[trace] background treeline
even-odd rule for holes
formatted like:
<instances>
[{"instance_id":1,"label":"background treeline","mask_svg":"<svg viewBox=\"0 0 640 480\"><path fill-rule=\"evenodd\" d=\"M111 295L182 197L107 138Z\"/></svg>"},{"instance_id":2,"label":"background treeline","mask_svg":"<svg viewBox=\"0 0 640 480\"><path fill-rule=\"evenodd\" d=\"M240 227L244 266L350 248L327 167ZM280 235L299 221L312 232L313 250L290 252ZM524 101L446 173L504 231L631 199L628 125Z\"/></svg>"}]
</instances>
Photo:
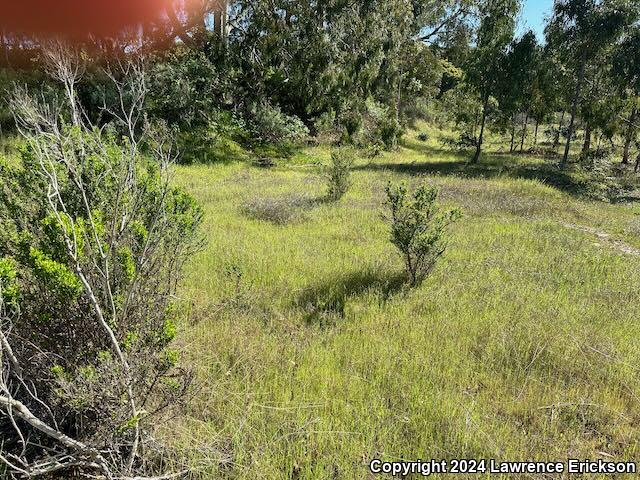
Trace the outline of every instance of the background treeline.
<instances>
[{"instance_id":1,"label":"background treeline","mask_svg":"<svg viewBox=\"0 0 640 480\"><path fill-rule=\"evenodd\" d=\"M254 0L230 2L205 1L196 9L171 14L163 42L158 43L157 26L132 36L92 46L106 63L113 55L127 56L135 48L147 52L152 67L147 115L165 120L179 130L183 161L215 160L233 155L235 142L261 153L285 154L291 146L310 135L342 142L393 148L405 127L418 117L457 124L461 133L458 146L475 147L474 161L479 160L487 126L508 136L511 151L522 151L529 125L535 125L534 146L538 143L538 127L542 124L555 149L561 142L565 144L562 161L568 161L570 141L582 131L584 159L595 149L622 147L622 162L628 163L635 145L640 74L640 32L637 3L630 0L557 0L546 28L544 45L531 31L515 38L515 26L521 6L519 0L454 0L435 2L413 0L323 1ZM93 119L102 119L104 97L109 98L109 82L96 73L84 76L79 97ZM1 81L8 84L18 78L43 84L32 68L28 74L6 69ZM13 44L5 38L4 49L16 56L23 42ZM10 115L2 113L3 128L11 128ZM31 49L32 63L38 59L37 48Z\"/></svg>"}]
</instances>

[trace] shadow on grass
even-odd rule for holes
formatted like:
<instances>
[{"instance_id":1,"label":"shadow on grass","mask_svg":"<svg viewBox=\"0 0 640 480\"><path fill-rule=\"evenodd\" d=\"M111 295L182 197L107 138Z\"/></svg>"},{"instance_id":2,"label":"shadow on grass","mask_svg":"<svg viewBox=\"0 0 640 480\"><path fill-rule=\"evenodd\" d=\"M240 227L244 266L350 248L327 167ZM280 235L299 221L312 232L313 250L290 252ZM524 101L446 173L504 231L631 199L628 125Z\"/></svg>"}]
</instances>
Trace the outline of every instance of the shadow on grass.
<instances>
[{"instance_id":1,"label":"shadow on grass","mask_svg":"<svg viewBox=\"0 0 640 480\"><path fill-rule=\"evenodd\" d=\"M434 156L443 156L459 158L461 160L470 158L473 152L464 150L453 150L449 147L444 145L440 146L435 146L431 144L422 143L417 141L402 140L400 145L405 148L425 155Z\"/></svg>"},{"instance_id":2,"label":"shadow on grass","mask_svg":"<svg viewBox=\"0 0 640 480\"><path fill-rule=\"evenodd\" d=\"M381 302L385 302L396 293L402 290L408 284L407 277L404 273L391 273L380 271L364 271L351 273L332 278L319 284L306 288L296 300L296 305L306 311L306 319L309 324L329 325L334 324L337 319L344 317L346 304L349 299L368 292L378 295Z\"/></svg>"},{"instance_id":3,"label":"shadow on grass","mask_svg":"<svg viewBox=\"0 0 640 480\"><path fill-rule=\"evenodd\" d=\"M584 183L573 177L570 170L561 169L557 164L536 162L524 163L521 156L508 153L496 153L486 154L478 163L474 164L469 161L470 156L464 153L449 152L448 157L454 156L455 160L432 161L417 161L410 163L373 163L355 167L356 170L389 171L410 175L431 175L454 176L464 178L492 179L497 178L519 178L539 181L545 184L574 195L583 195L585 187ZM444 152L436 148L408 145L404 147L426 155L440 155Z\"/></svg>"}]
</instances>

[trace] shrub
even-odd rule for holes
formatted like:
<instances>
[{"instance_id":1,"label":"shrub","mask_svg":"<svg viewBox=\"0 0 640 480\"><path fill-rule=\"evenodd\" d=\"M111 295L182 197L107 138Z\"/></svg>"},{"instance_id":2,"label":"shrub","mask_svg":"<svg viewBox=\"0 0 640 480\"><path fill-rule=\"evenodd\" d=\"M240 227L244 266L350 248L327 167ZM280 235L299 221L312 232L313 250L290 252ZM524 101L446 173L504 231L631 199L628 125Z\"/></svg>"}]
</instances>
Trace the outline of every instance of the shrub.
<instances>
[{"instance_id":1,"label":"shrub","mask_svg":"<svg viewBox=\"0 0 640 480\"><path fill-rule=\"evenodd\" d=\"M316 135L321 138L329 138L333 136L336 132L336 115L334 111L330 110L321 114L316 120L314 126L316 131Z\"/></svg>"},{"instance_id":2,"label":"shrub","mask_svg":"<svg viewBox=\"0 0 640 480\"><path fill-rule=\"evenodd\" d=\"M329 201L337 201L341 199L348 190L351 184L350 178L351 170L354 160L354 156L351 150L341 149L332 152L330 165L326 167L325 174L328 186L327 197Z\"/></svg>"},{"instance_id":3,"label":"shrub","mask_svg":"<svg viewBox=\"0 0 640 480\"><path fill-rule=\"evenodd\" d=\"M422 142L426 142L429 140L429 136L426 132L422 132L418 134L417 139Z\"/></svg>"},{"instance_id":4,"label":"shrub","mask_svg":"<svg viewBox=\"0 0 640 480\"><path fill-rule=\"evenodd\" d=\"M364 154L366 158L373 159L381 156L385 149L385 145L381 142L375 142L368 146L365 150Z\"/></svg>"},{"instance_id":5,"label":"shrub","mask_svg":"<svg viewBox=\"0 0 640 480\"><path fill-rule=\"evenodd\" d=\"M156 55L152 58L151 71L149 77L149 92L147 96L147 111L151 118L159 118L184 130L188 130L208 124L211 113L216 111L220 100L230 88L219 64L212 52L178 46L177 47ZM113 85L105 78L101 87L113 90ZM99 98L94 103L99 106L104 99ZM113 96L112 102L117 101L117 95Z\"/></svg>"},{"instance_id":6,"label":"shrub","mask_svg":"<svg viewBox=\"0 0 640 480\"><path fill-rule=\"evenodd\" d=\"M362 113L358 109L354 108L349 108L341 113L339 117L339 121L340 125L344 128L347 139L351 141L356 133L359 131L362 125L363 121Z\"/></svg>"},{"instance_id":7,"label":"shrub","mask_svg":"<svg viewBox=\"0 0 640 480\"><path fill-rule=\"evenodd\" d=\"M402 134L402 127L398 121L395 113L390 107L370 99L366 102L365 131L365 136L369 144L376 143L381 143L387 150L394 149L397 145L398 140Z\"/></svg>"},{"instance_id":8,"label":"shrub","mask_svg":"<svg viewBox=\"0 0 640 480\"><path fill-rule=\"evenodd\" d=\"M402 254L407 272L413 286L422 282L430 272L446 249L447 243L447 227L461 215L459 210L442 211L437 205L438 190L434 187L421 186L409 197L406 185L389 183L386 189L387 198L386 203L391 213L391 241Z\"/></svg>"},{"instance_id":9,"label":"shrub","mask_svg":"<svg viewBox=\"0 0 640 480\"><path fill-rule=\"evenodd\" d=\"M168 347L175 334L175 295L182 265L197 246L197 230L202 214L192 197L170 183L169 169L174 156L167 128L128 123L129 132L141 132L148 144L143 156L138 138L122 138L111 128L98 129L75 114L72 124L65 122L63 112L53 105L41 104L21 88L11 98L25 143L19 168L0 168L0 197L6 185L17 187L8 204L0 208L0 231L8 232L8 242L0 246L0 339L2 345L0 387L0 456L12 459L7 475L19 476L26 471L48 478L94 477L99 478L133 478L155 474L161 452L150 439L153 427L180 402L190 384L191 375L177 366L177 353ZM145 97L142 71L134 66L118 86L125 100ZM57 72L72 90L77 78L63 56ZM136 119L143 102L130 106ZM79 109L71 95L66 108Z\"/></svg>"},{"instance_id":10,"label":"shrub","mask_svg":"<svg viewBox=\"0 0 640 480\"><path fill-rule=\"evenodd\" d=\"M231 159L241 159L245 156L243 150L235 141L245 142L247 137L246 126L242 118L228 112L214 110L209 113L206 122L183 128L178 131L176 141L181 163L189 164L194 163L207 163L219 161L227 161Z\"/></svg>"},{"instance_id":11,"label":"shrub","mask_svg":"<svg viewBox=\"0 0 640 480\"><path fill-rule=\"evenodd\" d=\"M394 117L385 117L378 120L376 131L376 136L383 142L387 149L395 149L397 145L398 139L402 133L402 127Z\"/></svg>"},{"instance_id":12,"label":"shrub","mask_svg":"<svg viewBox=\"0 0 640 480\"><path fill-rule=\"evenodd\" d=\"M446 146L461 151L476 147L477 143L477 138L468 133L462 132L458 138L446 138L442 139L442 143Z\"/></svg>"},{"instance_id":13,"label":"shrub","mask_svg":"<svg viewBox=\"0 0 640 480\"><path fill-rule=\"evenodd\" d=\"M250 121L251 131L255 139L260 143L277 145L278 146L288 146L299 142L309 135L309 130L299 118L295 116L285 115L278 106L274 106L267 103L261 103L256 105L251 109L250 116Z\"/></svg>"}]
</instances>

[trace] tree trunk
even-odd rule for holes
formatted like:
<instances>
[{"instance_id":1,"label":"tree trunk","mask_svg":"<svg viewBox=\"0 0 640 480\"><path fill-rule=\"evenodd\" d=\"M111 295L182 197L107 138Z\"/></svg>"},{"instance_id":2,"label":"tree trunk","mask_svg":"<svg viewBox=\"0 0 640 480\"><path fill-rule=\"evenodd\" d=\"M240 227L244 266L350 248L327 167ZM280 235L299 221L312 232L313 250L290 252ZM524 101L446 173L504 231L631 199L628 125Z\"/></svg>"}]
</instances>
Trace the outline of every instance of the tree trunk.
<instances>
[{"instance_id":1,"label":"tree trunk","mask_svg":"<svg viewBox=\"0 0 640 480\"><path fill-rule=\"evenodd\" d=\"M583 59L578 74L578 78L571 109L571 116L568 128L568 134L562 161L562 165L566 164L568 160L572 137L574 133L575 117L576 117L579 99L581 92L585 74L586 62L584 58Z\"/></svg>"},{"instance_id":2,"label":"tree trunk","mask_svg":"<svg viewBox=\"0 0 640 480\"><path fill-rule=\"evenodd\" d=\"M640 168L640 152L639 152L636 159L636 163L635 165L634 172L638 172L638 171Z\"/></svg>"},{"instance_id":3,"label":"tree trunk","mask_svg":"<svg viewBox=\"0 0 640 480\"><path fill-rule=\"evenodd\" d=\"M476 134L478 122L478 112L476 111L474 118L474 122L473 126L472 135L475 139L476 135ZM484 108L483 111L484 113Z\"/></svg>"},{"instance_id":4,"label":"tree trunk","mask_svg":"<svg viewBox=\"0 0 640 480\"><path fill-rule=\"evenodd\" d=\"M527 110L525 117L524 123L519 152L523 154L523 148L528 126L529 113Z\"/></svg>"},{"instance_id":5,"label":"tree trunk","mask_svg":"<svg viewBox=\"0 0 640 480\"><path fill-rule=\"evenodd\" d=\"M396 108L395 115L396 125L400 126L400 121L402 117L402 83L404 74L403 69L401 69L399 78L398 82L397 93ZM392 143L392 148L395 150L397 147L397 142L398 138L395 134Z\"/></svg>"},{"instance_id":6,"label":"tree trunk","mask_svg":"<svg viewBox=\"0 0 640 480\"><path fill-rule=\"evenodd\" d=\"M601 150L601 148L602 140L604 136L604 131L603 134L602 132L598 138L598 141L596 151L598 155L600 154Z\"/></svg>"},{"instance_id":7,"label":"tree trunk","mask_svg":"<svg viewBox=\"0 0 640 480\"><path fill-rule=\"evenodd\" d=\"M588 154L589 151L591 147L591 143L592 131L591 126L588 122L585 129L585 138L582 150L583 155L584 154Z\"/></svg>"},{"instance_id":8,"label":"tree trunk","mask_svg":"<svg viewBox=\"0 0 640 480\"><path fill-rule=\"evenodd\" d=\"M481 125L480 134L476 144L476 150L473 158L471 163L478 163L480 156L483 142L484 132L487 114L488 104L488 98L486 99L483 105Z\"/></svg>"},{"instance_id":9,"label":"tree trunk","mask_svg":"<svg viewBox=\"0 0 640 480\"><path fill-rule=\"evenodd\" d=\"M561 118L559 124L558 129L555 135L553 146L554 151L558 147L560 138L560 134L562 129L564 125L564 119L566 111L564 110L563 109L561 116Z\"/></svg>"},{"instance_id":10,"label":"tree trunk","mask_svg":"<svg viewBox=\"0 0 640 480\"><path fill-rule=\"evenodd\" d=\"M634 107L631 112L628 122L629 122L625 138L624 150L623 153L622 164L628 164L631 144L635 133L635 128L634 124L637 111L635 107Z\"/></svg>"},{"instance_id":11,"label":"tree trunk","mask_svg":"<svg viewBox=\"0 0 640 480\"><path fill-rule=\"evenodd\" d=\"M227 19L228 1L219 1L217 7L214 11L213 15L214 19L214 32L218 35L221 40L226 41L227 37Z\"/></svg>"},{"instance_id":12,"label":"tree trunk","mask_svg":"<svg viewBox=\"0 0 640 480\"><path fill-rule=\"evenodd\" d=\"M516 127L516 123L515 114L512 118L511 138L510 143L510 153L513 153L514 149L515 133Z\"/></svg>"},{"instance_id":13,"label":"tree trunk","mask_svg":"<svg viewBox=\"0 0 640 480\"><path fill-rule=\"evenodd\" d=\"M536 119L534 135L534 147L537 146L538 132L539 125L539 121L540 120Z\"/></svg>"}]
</instances>

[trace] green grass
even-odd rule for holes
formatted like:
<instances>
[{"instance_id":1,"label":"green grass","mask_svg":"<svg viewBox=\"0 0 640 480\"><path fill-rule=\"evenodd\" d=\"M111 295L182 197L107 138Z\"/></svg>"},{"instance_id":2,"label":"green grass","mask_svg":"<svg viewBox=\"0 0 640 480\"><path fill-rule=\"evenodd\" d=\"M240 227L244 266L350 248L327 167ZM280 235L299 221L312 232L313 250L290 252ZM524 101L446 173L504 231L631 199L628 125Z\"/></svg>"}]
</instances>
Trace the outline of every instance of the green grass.
<instances>
[{"instance_id":1,"label":"green grass","mask_svg":"<svg viewBox=\"0 0 640 480\"><path fill-rule=\"evenodd\" d=\"M466 166L466 157L442 149L432 129L429 142L419 142L411 131L400 150L372 160L358 160L353 175L354 186L338 204L322 202L325 188L316 162L327 162L331 151L325 147L310 148L272 169L261 169L246 163L179 167L176 180L198 198L205 210L206 247L190 265L183 294L191 306L191 323L183 326L180 339L185 362L195 368L197 388L186 415L165 434L197 467L193 478L274 479L370 479L367 464L374 456L386 459L495 458L503 460L593 458L635 459L640 438L639 375L640 359L638 289L640 282L640 257L622 253L610 242L567 226L578 225L604 231L630 246L640 247L640 209L629 204L614 205L585 199L574 174L551 167L549 159L489 153L479 166ZM461 207L466 216L452 228L450 248L427 281L412 291L404 285L400 258L389 243L389 232L383 216L384 185L390 180L440 185L443 204ZM247 213L243 205L264 199L298 212L278 224Z\"/></svg>"}]
</instances>

